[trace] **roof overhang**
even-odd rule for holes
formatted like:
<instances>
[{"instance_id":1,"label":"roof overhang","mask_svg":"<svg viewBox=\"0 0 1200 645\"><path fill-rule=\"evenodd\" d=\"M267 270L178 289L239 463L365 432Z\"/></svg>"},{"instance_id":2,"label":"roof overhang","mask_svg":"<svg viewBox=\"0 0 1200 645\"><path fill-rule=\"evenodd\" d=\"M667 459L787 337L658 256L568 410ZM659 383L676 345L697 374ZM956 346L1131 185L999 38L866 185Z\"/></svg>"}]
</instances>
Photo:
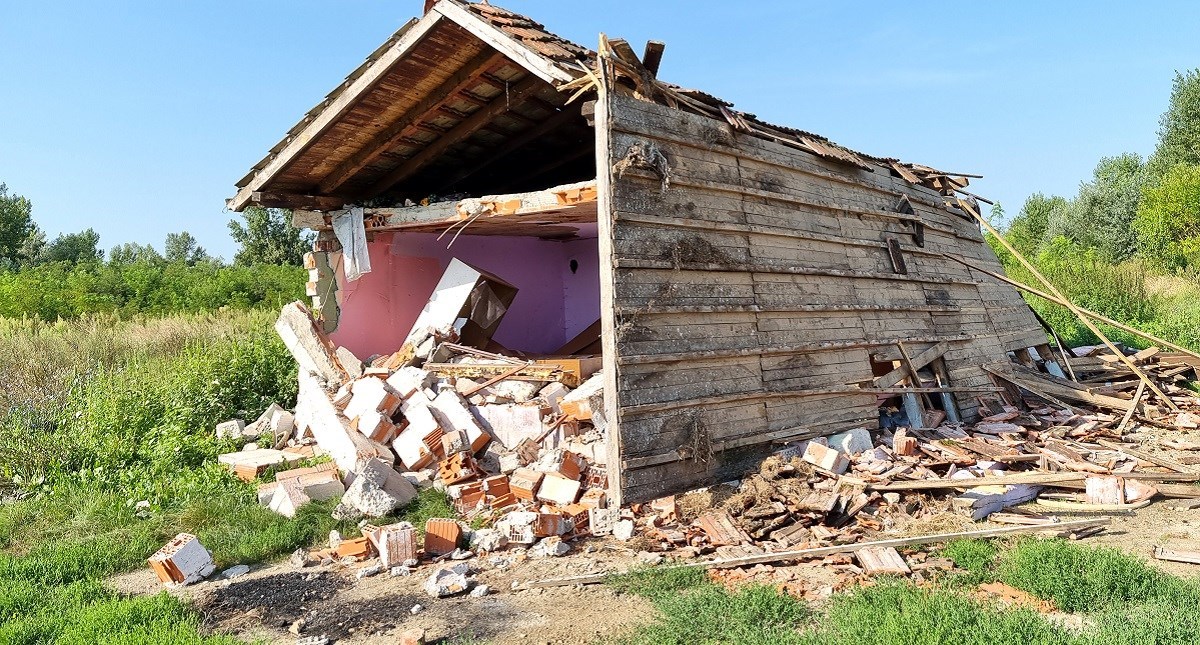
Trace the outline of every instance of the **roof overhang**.
<instances>
[{"instance_id":1,"label":"roof overhang","mask_svg":"<svg viewBox=\"0 0 1200 645\"><path fill-rule=\"evenodd\" d=\"M367 202L412 177L483 129L490 129L491 144L498 149L505 139L528 142L550 129L545 122L564 123L572 118L555 86L574 80L581 73L572 60L585 59L592 54L543 30L539 24L490 5L467 5L455 0L441 0L423 17L406 24L295 126L237 185L237 194L226 202L236 212L252 205L332 211L349 203ZM487 155L477 150L473 153L486 161ZM507 127L495 122L509 120Z\"/></svg>"}]
</instances>

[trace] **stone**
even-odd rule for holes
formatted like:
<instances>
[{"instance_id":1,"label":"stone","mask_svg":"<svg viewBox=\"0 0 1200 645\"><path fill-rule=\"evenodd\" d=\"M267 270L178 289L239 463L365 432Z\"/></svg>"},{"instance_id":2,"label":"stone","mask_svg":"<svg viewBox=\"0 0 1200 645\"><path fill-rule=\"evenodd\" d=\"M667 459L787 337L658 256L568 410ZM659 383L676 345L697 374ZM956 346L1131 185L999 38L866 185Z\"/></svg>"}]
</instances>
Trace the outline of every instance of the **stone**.
<instances>
[{"instance_id":1,"label":"stone","mask_svg":"<svg viewBox=\"0 0 1200 645\"><path fill-rule=\"evenodd\" d=\"M300 568L304 568L310 566L314 563L305 549L299 548L294 551L289 558L289 562L293 567Z\"/></svg>"},{"instance_id":2,"label":"stone","mask_svg":"<svg viewBox=\"0 0 1200 645\"><path fill-rule=\"evenodd\" d=\"M413 573L413 569L409 567L401 566L390 567L389 574L392 577L408 577Z\"/></svg>"},{"instance_id":3,"label":"stone","mask_svg":"<svg viewBox=\"0 0 1200 645\"><path fill-rule=\"evenodd\" d=\"M615 522L612 526L612 535L622 541L627 541L633 538L635 526L633 520L625 519Z\"/></svg>"},{"instance_id":4,"label":"stone","mask_svg":"<svg viewBox=\"0 0 1200 645\"><path fill-rule=\"evenodd\" d=\"M651 566L660 564L664 561L664 557L661 553L648 552L644 551L637 554L636 559L639 564Z\"/></svg>"},{"instance_id":5,"label":"stone","mask_svg":"<svg viewBox=\"0 0 1200 645\"><path fill-rule=\"evenodd\" d=\"M478 585L468 594L472 597L480 598L489 595L491 590L489 585Z\"/></svg>"},{"instance_id":6,"label":"stone","mask_svg":"<svg viewBox=\"0 0 1200 645\"><path fill-rule=\"evenodd\" d=\"M366 577L371 577L379 574L384 571L384 566L381 564L376 564L358 569L355 573L356 579L362 579Z\"/></svg>"},{"instance_id":7,"label":"stone","mask_svg":"<svg viewBox=\"0 0 1200 645\"><path fill-rule=\"evenodd\" d=\"M334 529L329 532L328 539L328 549L336 549L343 542L343 538L339 530Z\"/></svg>"},{"instance_id":8,"label":"stone","mask_svg":"<svg viewBox=\"0 0 1200 645\"><path fill-rule=\"evenodd\" d=\"M401 633L398 638L398 645L426 645L426 640L425 631L420 628L411 628Z\"/></svg>"},{"instance_id":9,"label":"stone","mask_svg":"<svg viewBox=\"0 0 1200 645\"><path fill-rule=\"evenodd\" d=\"M244 421L240 419L234 419L217 424L215 431L217 439L241 439L246 425Z\"/></svg>"},{"instance_id":10,"label":"stone","mask_svg":"<svg viewBox=\"0 0 1200 645\"><path fill-rule=\"evenodd\" d=\"M417 497L417 491L413 486L389 465L377 459L371 459L359 470L342 499L342 503L352 507L369 517L382 517L411 502Z\"/></svg>"},{"instance_id":11,"label":"stone","mask_svg":"<svg viewBox=\"0 0 1200 645\"><path fill-rule=\"evenodd\" d=\"M475 555L472 551L460 548L458 548L449 555L449 559L457 561L466 560L471 558Z\"/></svg>"},{"instance_id":12,"label":"stone","mask_svg":"<svg viewBox=\"0 0 1200 645\"><path fill-rule=\"evenodd\" d=\"M566 555L570 550L570 546L558 536L552 536L543 539L536 543L530 552L536 557L560 557Z\"/></svg>"},{"instance_id":13,"label":"stone","mask_svg":"<svg viewBox=\"0 0 1200 645\"><path fill-rule=\"evenodd\" d=\"M295 621L289 626L288 631L294 635L298 635L305 629L306 625L306 619L300 618Z\"/></svg>"},{"instance_id":14,"label":"stone","mask_svg":"<svg viewBox=\"0 0 1200 645\"><path fill-rule=\"evenodd\" d=\"M224 570L221 574L222 578L231 579L245 575L250 572L250 567L246 565L237 565Z\"/></svg>"},{"instance_id":15,"label":"stone","mask_svg":"<svg viewBox=\"0 0 1200 645\"><path fill-rule=\"evenodd\" d=\"M301 638L296 641L296 645L327 645L331 642L328 636L324 635L320 635L318 636L312 636Z\"/></svg>"},{"instance_id":16,"label":"stone","mask_svg":"<svg viewBox=\"0 0 1200 645\"><path fill-rule=\"evenodd\" d=\"M410 614L414 615L418 614L424 610L424 606L418 603L414 605L410 608Z\"/></svg>"},{"instance_id":17,"label":"stone","mask_svg":"<svg viewBox=\"0 0 1200 645\"><path fill-rule=\"evenodd\" d=\"M463 562L451 567L438 569L430 577L425 584L424 589L431 597L438 598L448 597L469 591L475 582L469 575L469 566Z\"/></svg>"},{"instance_id":18,"label":"stone","mask_svg":"<svg viewBox=\"0 0 1200 645\"><path fill-rule=\"evenodd\" d=\"M470 543L470 547L477 553L498 551L506 547L509 541L508 537L495 529L477 529L473 534Z\"/></svg>"},{"instance_id":19,"label":"stone","mask_svg":"<svg viewBox=\"0 0 1200 645\"><path fill-rule=\"evenodd\" d=\"M849 430L845 432L833 435L828 438L829 446L839 451L844 455L856 455L872 449L873 445L873 441L869 431L865 428L860 427Z\"/></svg>"}]
</instances>

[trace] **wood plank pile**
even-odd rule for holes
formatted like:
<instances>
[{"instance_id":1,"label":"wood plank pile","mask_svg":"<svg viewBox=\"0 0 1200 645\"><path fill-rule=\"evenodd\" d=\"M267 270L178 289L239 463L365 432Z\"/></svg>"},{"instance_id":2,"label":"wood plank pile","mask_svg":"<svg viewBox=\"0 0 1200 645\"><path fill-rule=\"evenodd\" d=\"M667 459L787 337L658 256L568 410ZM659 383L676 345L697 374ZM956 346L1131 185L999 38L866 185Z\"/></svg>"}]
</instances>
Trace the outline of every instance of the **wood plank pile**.
<instances>
[{"instance_id":1,"label":"wood plank pile","mask_svg":"<svg viewBox=\"0 0 1200 645\"><path fill-rule=\"evenodd\" d=\"M984 418L974 424L946 424L930 429L895 428L873 432L861 429L786 446L741 480L704 491L717 505L697 516L683 518L675 509L696 493L634 507L636 525L649 547L690 557L710 555L716 563L756 560L760 566L774 554L879 540L922 524L948 523L960 527L974 520L1053 529L1060 521L1055 513L1095 514L1133 511L1163 497L1200 503L1200 452L1180 455L1182 451L1200 451L1200 397L1183 385L1195 375L1193 364L1182 356L1147 350L1130 355L1170 398L1169 402L1147 396L1136 375L1107 353L1089 348L1072 365L1079 383L1015 364L990 366L999 383L1010 387L1013 393L979 400ZM844 557L827 556L827 563L857 575L903 573L908 564L893 549L856 552L857 564ZM1067 534L1079 538L1103 530L1102 525L1071 529ZM1050 392L1072 403L1052 402Z\"/></svg>"}]
</instances>

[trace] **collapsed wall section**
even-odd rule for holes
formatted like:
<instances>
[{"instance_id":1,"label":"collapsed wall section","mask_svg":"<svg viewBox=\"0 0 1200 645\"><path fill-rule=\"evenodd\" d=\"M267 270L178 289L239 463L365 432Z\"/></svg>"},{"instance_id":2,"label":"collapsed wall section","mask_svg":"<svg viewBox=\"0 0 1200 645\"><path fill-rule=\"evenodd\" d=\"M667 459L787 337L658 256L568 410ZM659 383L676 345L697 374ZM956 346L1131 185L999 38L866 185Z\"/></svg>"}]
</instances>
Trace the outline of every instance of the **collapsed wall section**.
<instances>
[{"instance_id":1,"label":"collapsed wall section","mask_svg":"<svg viewBox=\"0 0 1200 645\"><path fill-rule=\"evenodd\" d=\"M992 270L1002 270L975 225L943 206L943 196L894 176L885 166L874 164L873 172L829 161L787 145L736 133L725 123L613 93L597 113L610 175L606 207L601 207L601 252L610 247L611 272L603 287L611 291L610 343L619 431L619 448L622 500L630 503L742 476L745 469L778 448L781 441L806 438L856 426L877 427L880 402L895 394L873 386L873 362L898 360L900 342L914 355L944 343L943 359L963 417L974 415L977 394L995 391L980 363L1006 360L1005 352L1046 343L1044 332L1017 292L944 257L951 254Z\"/></svg>"},{"instance_id":2,"label":"collapsed wall section","mask_svg":"<svg viewBox=\"0 0 1200 645\"><path fill-rule=\"evenodd\" d=\"M532 237L463 235L450 243L450 236L440 237L434 233L379 233L368 245L373 270L354 282L346 282L342 271L337 271L337 298L341 312L338 330L330 335L334 342L351 350L361 358L394 352L399 348L453 258L503 279L519 291L493 339L509 349L542 354L552 353L600 319L598 263L594 225L580 225L580 238L568 240L549 240Z\"/></svg>"}]
</instances>

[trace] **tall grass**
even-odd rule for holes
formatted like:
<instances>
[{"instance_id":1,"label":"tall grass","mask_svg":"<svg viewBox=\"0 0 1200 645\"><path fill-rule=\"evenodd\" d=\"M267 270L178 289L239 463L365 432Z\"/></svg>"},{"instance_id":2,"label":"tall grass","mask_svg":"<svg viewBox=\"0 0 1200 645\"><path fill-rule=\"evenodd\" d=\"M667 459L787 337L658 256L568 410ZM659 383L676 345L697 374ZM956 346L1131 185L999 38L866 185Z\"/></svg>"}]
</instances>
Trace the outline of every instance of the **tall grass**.
<instances>
[{"instance_id":1,"label":"tall grass","mask_svg":"<svg viewBox=\"0 0 1200 645\"><path fill-rule=\"evenodd\" d=\"M1200 351L1200 283L1197 275L1164 276L1156 272L1143 261L1136 259L1116 264L1104 260L1093 250L1087 250L1063 238L1058 238L1040 248L1028 258L1035 267L1076 304L1138 329ZM1065 307L1025 293L1026 301L1072 346L1098 344L1100 340ZM1044 290L1040 282L1023 266L989 236L989 240L1004 266L1008 276L1027 285ZM1135 347L1146 347L1148 342L1131 334L1101 324L1102 330L1113 339Z\"/></svg>"},{"instance_id":2,"label":"tall grass","mask_svg":"<svg viewBox=\"0 0 1200 645\"><path fill-rule=\"evenodd\" d=\"M10 386L0 392L0 481L7 482L10 499L0 502L0 643L225 643L229 639L199 636L199 617L178 600L164 594L145 598L122 598L100 585L102 578L145 565L145 559L178 532L194 533L221 567L265 561L324 539L334 527L347 535L357 535L357 525L332 519L333 500L307 505L291 520L258 505L254 485L241 482L215 463L218 453L236 449L236 444L214 438L214 424L232 417L254 418L273 401L291 407L296 395L295 364L272 329L273 312L227 312L124 321L109 315L70 321L0 320L0 377ZM446 495L429 490L401 516L423 525L426 517L450 514Z\"/></svg>"}]
</instances>

